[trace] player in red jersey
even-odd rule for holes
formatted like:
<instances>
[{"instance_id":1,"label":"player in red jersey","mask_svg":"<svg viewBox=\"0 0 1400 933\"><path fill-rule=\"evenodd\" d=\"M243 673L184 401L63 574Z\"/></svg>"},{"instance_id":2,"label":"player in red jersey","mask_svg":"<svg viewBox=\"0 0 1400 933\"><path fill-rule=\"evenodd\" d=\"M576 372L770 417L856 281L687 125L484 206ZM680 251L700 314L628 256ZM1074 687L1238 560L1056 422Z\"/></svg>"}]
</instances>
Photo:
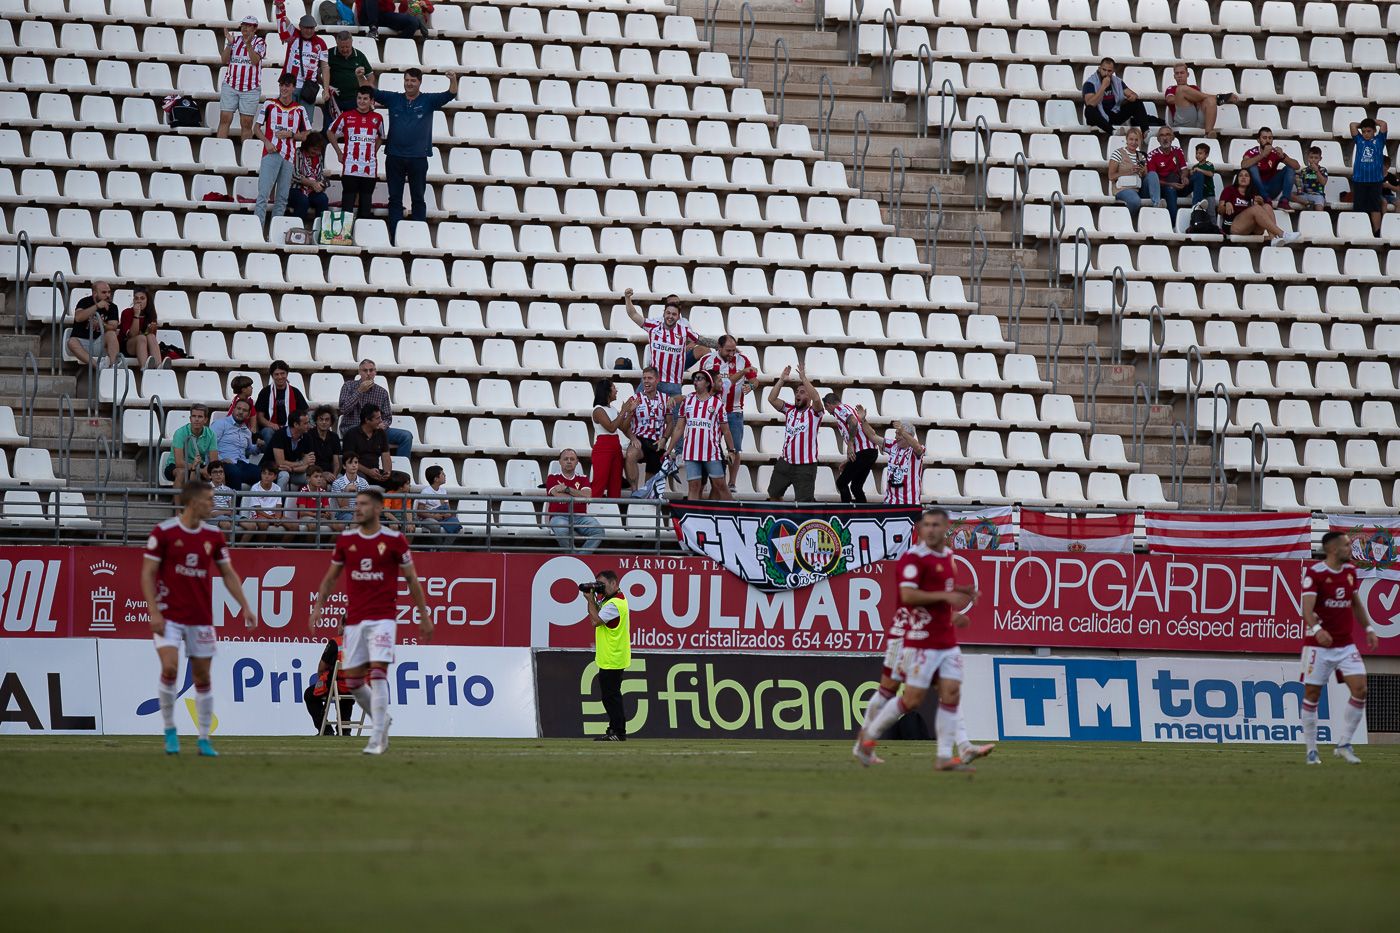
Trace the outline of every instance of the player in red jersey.
<instances>
[{"instance_id":1,"label":"player in red jersey","mask_svg":"<svg viewBox=\"0 0 1400 933\"><path fill-rule=\"evenodd\" d=\"M903 646L893 680L903 682L903 694L894 702L883 702L873 717L868 714L857 757L865 764L874 763L876 740L902 715L919 707L935 677L938 681L939 706L936 717L938 771L974 771L969 762L990 753L992 746L965 745L957 758L952 754L959 731L962 658L954 627L967 624L967 617L958 612L977 598L974 587L955 585L953 551L947 544L948 514L937 507L924 512L918 526L919 541L910 546L896 564L901 604L895 620L903 622Z\"/></svg>"},{"instance_id":2,"label":"player in red jersey","mask_svg":"<svg viewBox=\"0 0 1400 933\"><path fill-rule=\"evenodd\" d=\"M1351 693L1337 732L1334 755L1351 764L1361 763L1351 746L1353 736L1364 714L1367 691L1365 667L1353 638L1356 620L1362 621L1369 650L1377 647L1378 637L1359 594L1356 567L1346 560L1352 547L1346 533L1330 532L1322 537L1323 560L1304 570L1302 607L1306 636L1302 656L1304 691L1302 714L1307 764L1321 764L1317 749L1318 707L1323 689L1334 672L1338 672Z\"/></svg>"},{"instance_id":3,"label":"player in red jersey","mask_svg":"<svg viewBox=\"0 0 1400 933\"><path fill-rule=\"evenodd\" d=\"M158 524L147 539L144 555L141 584L161 669L158 696L163 723L166 754L179 754L180 744L174 721L179 650L184 645L195 687L199 755L217 757L209 738L213 714L210 669L217 642L212 617L212 572L215 567L240 606L245 624L251 630L257 623L245 596L240 579L231 564L223 532L205 522L213 510L213 490L206 481L186 483L180 494L181 514Z\"/></svg>"},{"instance_id":4,"label":"player in red jersey","mask_svg":"<svg viewBox=\"0 0 1400 933\"><path fill-rule=\"evenodd\" d=\"M310 631L317 636L325 601L347 563L350 567L346 588L348 602L343 624L342 671L352 694L371 719L371 737L363 753L377 755L387 750L390 719L388 714L389 696L387 669L393 658L396 630L398 577L402 573L418 611L419 632L423 641L429 641L434 627L413 562L407 539L399 532L381 525L384 497L378 489L364 489L356 495L354 525L337 538L329 568L321 583L309 620Z\"/></svg>"}]
</instances>

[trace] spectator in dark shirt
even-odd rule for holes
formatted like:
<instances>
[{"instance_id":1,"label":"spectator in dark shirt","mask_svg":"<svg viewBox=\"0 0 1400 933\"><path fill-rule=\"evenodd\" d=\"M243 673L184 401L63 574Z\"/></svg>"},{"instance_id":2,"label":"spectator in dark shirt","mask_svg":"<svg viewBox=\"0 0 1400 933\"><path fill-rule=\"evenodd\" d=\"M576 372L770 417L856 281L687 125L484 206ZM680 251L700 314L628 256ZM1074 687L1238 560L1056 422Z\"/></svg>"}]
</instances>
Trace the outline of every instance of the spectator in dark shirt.
<instances>
[{"instance_id":1,"label":"spectator in dark shirt","mask_svg":"<svg viewBox=\"0 0 1400 933\"><path fill-rule=\"evenodd\" d=\"M306 484L306 472L317 464L308 438L309 426L308 412L301 410L292 415L287 426L275 432L270 445L270 451L277 468L277 483L284 491L298 488Z\"/></svg>"},{"instance_id":2,"label":"spectator in dark shirt","mask_svg":"<svg viewBox=\"0 0 1400 933\"><path fill-rule=\"evenodd\" d=\"M333 670L337 674L335 678L340 711L339 722L349 725L354 715L354 700L353 695L344 677L339 675L336 665L339 659L340 643L338 636L327 639L318 664L317 679L304 690L304 701L313 721L313 725L321 735L337 735L334 717L326 717L330 693L330 681Z\"/></svg>"},{"instance_id":3,"label":"spectator in dark shirt","mask_svg":"<svg viewBox=\"0 0 1400 933\"><path fill-rule=\"evenodd\" d=\"M74 322L67 344L68 350L84 366L93 365L93 360L105 355L111 365L116 365L120 352L118 336L119 315L112 301L112 288L109 282L99 281L94 283L90 295L78 301L74 314Z\"/></svg>"},{"instance_id":4,"label":"spectator in dark shirt","mask_svg":"<svg viewBox=\"0 0 1400 933\"><path fill-rule=\"evenodd\" d=\"M403 215L403 185L408 182L412 205L411 220L426 221L426 181L429 158L432 148L433 113L456 98L458 79L456 72L450 76L448 92L421 93L422 71L412 67L404 73L404 93L375 90L376 103L387 109L390 123L387 139L385 170L389 193L388 224L391 237Z\"/></svg>"},{"instance_id":5,"label":"spectator in dark shirt","mask_svg":"<svg viewBox=\"0 0 1400 933\"><path fill-rule=\"evenodd\" d=\"M382 426L382 415L378 407L372 404L362 406L360 410L360 425L342 436L342 453L344 458L352 453L356 454L360 463L360 474L372 483L382 486L389 478L391 471L391 460L387 435Z\"/></svg>"},{"instance_id":6,"label":"spectator in dark shirt","mask_svg":"<svg viewBox=\"0 0 1400 933\"><path fill-rule=\"evenodd\" d=\"M362 85L372 83L372 66L367 57L353 45L352 34L347 30L342 30L336 34L336 44L327 54L333 98L327 102L325 126L329 127L340 111L355 110L357 89Z\"/></svg>"},{"instance_id":7,"label":"spectator in dark shirt","mask_svg":"<svg viewBox=\"0 0 1400 933\"><path fill-rule=\"evenodd\" d=\"M294 164L293 180L288 199L288 212L302 220L304 225L310 227L319 216L329 209L329 198L325 191L328 184L324 169L324 156L327 140L326 135L317 131L308 134L297 154Z\"/></svg>"},{"instance_id":8,"label":"spectator in dark shirt","mask_svg":"<svg viewBox=\"0 0 1400 933\"><path fill-rule=\"evenodd\" d=\"M1240 166L1251 175L1254 193L1284 211L1292 210L1290 199L1297 170L1302 166L1273 143L1273 132L1269 127L1259 129L1256 137L1258 144L1244 152Z\"/></svg>"},{"instance_id":9,"label":"spectator in dark shirt","mask_svg":"<svg viewBox=\"0 0 1400 933\"><path fill-rule=\"evenodd\" d=\"M333 478L339 475L342 445L340 436L335 429L335 412L330 406L324 405L317 408L312 419L313 426L306 436L317 465L320 469L330 472Z\"/></svg>"},{"instance_id":10,"label":"spectator in dark shirt","mask_svg":"<svg viewBox=\"0 0 1400 933\"><path fill-rule=\"evenodd\" d=\"M382 425L395 456L409 457L412 449L412 436L409 431L393 428L389 394L383 386L376 382L377 366L373 360L365 359L359 365L357 376L346 380L342 387L339 398L340 416L340 428L342 432L349 432L360 423L360 410L368 405L376 405L383 417Z\"/></svg>"},{"instance_id":11,"label":"spectator in dark shirt","mask_svg":"<svg viewBox=\"0 0 1400 933\"><path fill-rule=\"evenodd\" d=\"M157 336L159 324L157 313L148 289L144 287L135 287L132 294L132 306L121 313L118 330L118 338L128 355L135 357L142 369L162 366L162 356Z\"/></svg>"},{"instance_id":12,"label":"spectator in dark shirt","mask_svg":"<svg viewBox=\"0 0 1400 933\"><path fill-rule=\"evenodd\" d=\"M289 367L285 361L275 360L269 367L270 383L258 394L254 407L256 414L255 430L264 445L270 443L273 436L287 421L290 415L310 408L302 391L289 384Z\"/></svg>"},{"instance_id":13,"label":"spectator in dark shirt","mask_svg":"<svg viewBox=\"0 0 1400 933\"><path fill-rule=\"evenodd\" d=\"M1144 105L1133 90L1127 87L1116 74L1116 64L1112 58L1105 58L1095 72L1084 85L1082 91L1084 120L1090 127L1111 134L1115 126L1131 123L1146 133L1149 128L1150 120Z\"/></svg>"}]
</instances>

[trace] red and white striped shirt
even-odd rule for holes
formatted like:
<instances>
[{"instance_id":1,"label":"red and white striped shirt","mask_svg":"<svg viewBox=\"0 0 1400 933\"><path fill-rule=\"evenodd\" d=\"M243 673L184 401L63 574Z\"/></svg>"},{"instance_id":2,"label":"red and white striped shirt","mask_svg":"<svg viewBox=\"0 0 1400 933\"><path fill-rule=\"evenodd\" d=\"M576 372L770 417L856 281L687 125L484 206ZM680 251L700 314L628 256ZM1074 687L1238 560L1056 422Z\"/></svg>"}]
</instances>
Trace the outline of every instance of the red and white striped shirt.
<instances>
[{"instance_id":1,"label":"red and white striped shirt","mask_svg":"<svg viewBox=\"0 0 1400 933\"><path fill-rule=\"evenodd\" d=\"M244 92L261 89L261 67L253 64L252 55L256 54L260 59L266 56L266 43L263 37L255 35L251 43L246 42L242 34L238 33L228 42L229 61L225 71L223 83L235 91Z\"/></svg>"},{"instance_id":2,"label":"red and white striped shirt","mask_svg":"<svg viewBox=\"0 0 1400 933\"><path fill-rule=\"evenodd\" d=\"M297 77L299 84L308 81L320 84L321 66L328 66L328 44L316 34L310 39L302 38L298 26L287 18L285 8L279 5L277 9L277 22L279 35L286 47L283 71Z\"/></svg>"},{"instance_id":3,"label":"red and white striped shirt","mask_svg":"<svg viewBox=\"0 0 1400 933\"><path fill-rule=\"evenodd\" d=\"M703 399L692 393L686 397L681 407L681 416L686 422L683 446L682 459L688 461L710 461L722 459L720 440L720 430L725 413L722 400L717 396L711 395Z\"/></svg>"},{"instance_id":4,"label":"red and white striped shirt","mask_svg":"<svg viewBox=\"0 0 1400 933\"><path fill-rule=\"evenodd\" d=\"M712 374L716 393L724 400L727 413L742 412L744 408L744 396L739 393L745 371L754 367L748 356L736 352L732 361L726 362L718 352L712 352L703 358L698 365L698 370Z\"/></svg>"},{"instance_id":5,"label":"red and white striped shirt","mask_svg":"<svg viewBox=\"0 0 1400 933\"><path fill-rule=\"evenodd\" d=\"M818 428L822 414L821 408L810 405L805 408L799 408L790 403L782 402L785 419L785 438L780 459L794 465L816 464L818 458Z\"/></svg>"},{"instance_id":6,"label":"red and white striped shirt","mask_svg":"<svg viewBox=\"0 0 1400 933\"><path fill-rule=\"evenodd\" d=\"M843 439L847 444L849 449L857 453L875 448L876 444L871 441L864 431L859 428L864 423L853 406L843 403L838 405L833 415L837 422L838 429ZM848 428L848 424L853 418L857 423L857 430L853 432Z\"/></svg>"},{"instance_id":7,"label":"red and white striped shirt","mask_svg":"<svg viewBox=\"0 0 1400 933\"><path fill-rule=\"evenodd\" d=\"M278 138L276 134L281 130L289 130L294 133L309 132L310 128L305 111L299 102L284 106L277 98L263 102L255 122L262 127L261 131L264 141L264 156L275 151L289 161L294 161L299 143L293 138Z\"/></svg>"},{"instance_id":8,"label":"red and white striped shirt","mask_svg":"<svg viewBox=\"0 0 1400 933\"><path fill-rule=\"evenodd\" d=\"M643 392L636 395L637 404L633 412L633 424L636 435L640 438L656 441L660 439L665 426L667 407L667 397L658 391L650 398Z\"/></svg>"},{"instance_id":9,"label":"red and white striped shirt","mask_svg":"<svg viewBox=\"0 0 1400 933\"><path fill-rule=\"evenodd\" d=\"M384 134L384 121L381 115L373 111L362 113L357 109L341 112L331 125L330 133L339 136L343 157L343 170L346 175L372 178L377 177L379 143Z\"/></svg>"},{"instance_id":10,"label":"red and white striped shirt","mask_svg":"<svg viewBox=\"0 0 1400 933\"><path fill-rule=\"evenodd\" d=\"M888 459L885 475L885 503L892 505L915 505L920 502L921 490L921 458L917 457L919 452L916 448L900 446L895 440L887 440L883 446Z\"/></svg>"},{"instance_id":11,"label":"red and white striped shirt","mask_svg":"<svg viewBox=\"0 0 1400 933\"><path fill-rule=\"evenodd\" d=\"M649 332L649 364L658 368L660 382L678 384L683 380L686 344L698 336L683 317L672 327L666 327L662 318L644 320L643 328Z\"/></svg>"}]
</instances>

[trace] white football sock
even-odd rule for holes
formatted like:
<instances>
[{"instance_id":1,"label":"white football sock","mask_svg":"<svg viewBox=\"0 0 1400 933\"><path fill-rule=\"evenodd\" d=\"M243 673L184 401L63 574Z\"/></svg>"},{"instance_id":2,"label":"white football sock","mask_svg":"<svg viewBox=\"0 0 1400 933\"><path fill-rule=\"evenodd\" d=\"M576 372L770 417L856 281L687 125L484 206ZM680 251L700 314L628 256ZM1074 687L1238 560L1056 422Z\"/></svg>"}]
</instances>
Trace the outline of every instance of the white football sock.
<instances>
[{"instance_id":1,"label":"white football sock","mask_svg":"<svg viewBox=\"0 0 1400 933\"><path fill-rule=\"evenodd\" d=\"M902 698L892 697L882 706L877 717L872 720L868 716L865 732L865 740L876 740L892 727L897 720L906 712Z\"/></svg>"},{"instance_id":2,"label":"white football sock","mask_svg":"<svg viewBox=\"0 0 1400 933\"><path fill-rule=\"evenodd\" d=\"M877 691L876 695L871 699L865 712L862 734L866 734L869 730L865 728L875 720L883 708L893 696L887 696L882 693Z\"/></svg>"},{"instance_id":3,"label":"white football sock","mask_svg":"<svg viewBox=\"0 0 1400 933\"><path fill-rule=\"evenodd\" d=\"M1317 752L1318 719L1318 707L1305 701L1301 704L1301 716L1305 745L1308 752Z\"/></svg>"},{"instance_id":4,"label":"white football sock","mask_svg":"<svg viewBox=\"0 0 1400 933\"><path fill-rule=\"evenodd\" d=\"M939 759L952 758L954 740L958 727L959 714L958 707L950 706L940 703L936 715L937 747L937 755Z\"/></svg>"},{"instance_id":5,"label":"white football sock","mask_svg":"<svg viewBox=\"0 0 1400 933\"><path fill-rule=\"evenodd\" d=\"M955 739L957 747L960 753L971 745L968 735L963 714L959 705L957 714Z\"/></svg>"},{"instance_id":6,"label":"white football sock","mask_svg":"<svg viewBox=\"0 0 1400 933\"><path fill-rule=\"evenodd\" d=\"M198 735L200 739L208 740L210 736L213 714L213 697L211 685L207 685L201 690L197 685L196 690L196 712Z\"/></svg>"},{"instance_id":7,"label":"white football sock","mask_svg":"<svg viewBox=\"0 0 1400 933\"><path fill-rule=\"evenodd\" d=\"M158 688L158 697L164 729L174 729L174 706L177 695L176 686L173 680L168 683L161 678Z\"/></svg>"},{"instance_id":8,"label":"white football sock","mask_svg":"<svg viewBox=\"0 0 1400 933\"><path fill-rule=\"evenodd\" d=\"M1336 738L1336 745L1349 745L1365 713L1365 700L1360 700L1350 697L1343 711L1341 727Z\"/></svg>"},{"instance_id":9,"label":"white football sock","mask_svg":"<svg viewBox=\"0 0 1400 933\"><path fill-rule=\"evenodd\" d=\"M389 693L387 676L383 675L377 677L371 676L370 685L373 724L371 742L376 745L382 746L386 740L389 725L388 718Z\"/></svg>"},{"instance_id":10,"label":"white football sock","mask_svg":"<svg viewBox=\"0 0 1400 933\"><path fill-rule=\"evenodd\" d=\"M372 691L368 684L362 682L357 686L353 687L350 691L356 702L370 720L373 721L374 717L372 706Z\"/></svg>"}]
</instances>

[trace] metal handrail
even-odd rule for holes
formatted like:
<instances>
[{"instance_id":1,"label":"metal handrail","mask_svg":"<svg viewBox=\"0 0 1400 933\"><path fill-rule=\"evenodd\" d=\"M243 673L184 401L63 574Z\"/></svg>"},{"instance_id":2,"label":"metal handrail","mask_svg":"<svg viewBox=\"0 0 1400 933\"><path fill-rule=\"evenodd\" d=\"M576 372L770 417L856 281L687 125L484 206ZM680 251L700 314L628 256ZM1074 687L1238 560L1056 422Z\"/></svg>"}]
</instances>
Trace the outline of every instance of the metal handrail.
<instances>
[{"instance_id":1,"label":"metal handrail","mask_svg":"<svg viewBox=\"0 0 1400 933\"><path fill-rule=\"evenodd\" d=\"M1091 437L1096 433L1097 423L1097 396L1102 376L1102 360L1099 348L1096 344L1090 343L1085 345L1083 352L1083 375L1085 412L1089 423L1089 433ZM1094 360L1093 379L1091 383L1090 379L1090 360L1091 352Z\"/></svg>"},{"instance_id":2,"label":"metal handrail","mask_svg":"<svg viewBox=\"0 0 1400 933\"><path fill-rule=\"evenodd\" d=\"M916 96L916 125L915 130L917 138L927 138L928 128L930 113L929 100L931 87L934 76L933 57L932 51L928 43L922 43L917 54L917 64L918 88Z\"/></svg>"},{"instance_id":3,"label":"metal handrail","mask_svg":"<svg viewBox=\"0 0 1400 933\"><path fill-rule=\"evenodd\" d=\"M1111 305L1110 322L1111 360L1114 365L1122 365L1122 332L1123 320L1127 307L1128 292L1126 274L1121 266L1117 266L1113 271L1111 279Z\"/></svg>"},{"instance_id":4,"label":"metal handrail","mask_svg":"<svg viewBox=\"0 0 1400 933\"><path fill-rule=\"evenodd\" d=\"M979 221L974 228L969 243L969 279L972 284L973 301L977 309L977 313L981 313L982 276L988 260L989 250L987 237Z\"/></svg>"},{"instance_id":5,"label":"metal handrail","mask_svg":"<svg viewBox=\"0 0 1400 933\"><path fill-rule=\"evenodd\" d=\"M772 66L773 70L773 85L779 125L783 124L785 120L786 86L790 75L791 65L789 48L784 38L780 37L775 40ZM780 83L778 77L778 54L781 49L783 58L784 70Z\"/></svg>"},{"instance_id":6,"label":"metal handrail","mask_svg":"<svg viewBox=\"0 0 1400 933\"><path fill-rule=\"evenodd\" d=\"M940 161L942 174L949 174L951 170L951 140L952 124L956 116L957 97L955 88L951 80L945 78L940 87ZM950 99L952 108L952 119L949 118L948 108Z\"/></svg>"},{"instance_id":7,"label":"metal handrail","mask_svg":"<svg viewBox=\"0 0 1400 933\"><path fill-rule=\"evenodd\" d=\"M850 0L849 11L849 19L850 43L847 53L847 64L854 67L859 61L859 30L860 18L863 13L864 0Z\"/></svg>"},{"instance_id":8,"label":"metal handrail","mask_svg":"<svg viewBox=\"0 0 1400 933\"><path fill-rule=\"evenodd\" d=\"M817 110L817 125L818 137L822 144L823 160L829 160L831 132L831 120L836 102L836 94L833 83L828 73L824 72L818 81ZM829 94L829 103L827 99Z\"/></svg>"},{"instance_id":9,"label":"metal handrail","mask_svg":"<svg viewBox=\"0 0 1400 933\"><path fill-rule=\"evenodd\" d=\"M924 236L925 258L929 268L927 285L937 273L937 260L938 238L944 219L944 214L941 190L936 184L929 187L926 194L926 204L924 216ZM936 196L937 202L936 224L934 221L933 204Z\"/></svg>"},{"instance_id":10,"label":"metal handrail","mask_svg":"<svg viewBox=\"0 0 1400 933\"><path fill-rule=\"evenodd\" d=\"M30 286L29 281L32 274L34 246L27 231L20 230L16 238L15 269L15 289L14 334L20 334L23 329L22 323L27 315L27 303Z\"/></svg>"},{"instance_id":11,"label":"metal handrail","mask_svg":"<svg viewBox=\"0 0 1400 933\"><path fill-rule=\"evenodd\" d=\"M1150 420L1152 404L1148 387L1141 381L1137 381L1134 386L1132 408L1133 412L1132 445L1134 452L1133 461L1141 465L1145 457L1147 426ZM1141 410L1142 417L1138 418Z\"/></svg>"},{"instance_id":12,"label":"metal handrail","mask_svg":"<svg viewBox=\"0 0 1400 933\"><path fill-rule=\"evenodd\" d=\"M893 101L892 69L894 60L895 42L898 26L894 12L892 8L886 7L881 18L882 34L881 65L882 69L882 102L889 102Z\"/></svg>"},{"instance_id":13,"label":"metal handrail","mask_svg":"<svg viewBox=\"0 0 1400 933\"><path fill-rule=\"evenodd\" d=\"M51 294L50 330L51 341L50 364L50 375L57 375L60 371L63 320L70 305L70 287L65 274L60 271L54 274Z\"/></svg>"},{"instance_id":14,"label":"metal handrail","mask_svg":"<svg viewBox=\"0 0 1400 933\"><path fill-rule=\"evenodd\" d=\"M717 22L720 0L705 0L704 11L700 36L702 40L708 38L710 51L714 53L716 44Z\"/></svg>"},{"instance_id":15,"label":"metal handrail","mask_svg":"<svg viewBox=\"0 0 1400 933\"><path fill-rule=\"evenodd\" d=\"M1061 245L1066 223L1066 213L1063 195L1056 190L1050 197L1050 254L1052 261L1048 264L1049 268L1048 285L1053 288L1059 288L1061 275L1059 258Z\"/></svg>"},{"instance_id":16,"label":"metal handrail","mask_svg":"<svg viewBox=\"0 0 1400 933\"><path fill-rule=\"evenodd\" d=\"M1052 385L1051 394L1058 394L1058 376L1060 352L1064 337L1065 322L1062 311L1057 302L1053 302L1048 306L1045 329L1045 343L1049 356L1051 379ZM1052 325L1056 326L1054 343L1051 342Z\"/></svg>"},{"instance_id":17,"label":"metal handrail","mask_svg":"<svg viewBox=\"0 0 1400 933\"><path fill-rule=\"evenodd\" d=\"M739 11L739 26L738 45L740 73L743 85L746 89L749 85L751 60L751 48L756 36L757 26L754 11L750 0L745 0ZM745 40L745 22L747 17L748 36Z\"/></svg>"},{"instance_id":18,"label":"metal handrail","mask_svg":"<svg viewBox=\"0 0 1400 933\"><path fill-rule=\"evenodd\" d=\"M1083 324L1086 318L1085 304L1086 300L1087 278L1091 262L1091 248L1087 230L1082 225L1075 232L1073 255L1074 270L1072 310L1072 319L1075 324ZM1081 245L1084 252L1084 259L1082 269L1079 261Z\"/></svg>"},{"instance_id":19,"label":"metal handrail","mask_svg":"<svg viewBox=\"0 0 1400 933\"><path fill-rule=\"evenodd\" d=\"M72 476L71 459L73 438L76 432L76 419L71 396L67 393L63 393L58 400L58 425L57 429L59 470L63 477Z\"/></svg>"},{"instance_id":20,"label":"metal handrail","mask_svg":"<svg viewBox=\"0 0 1400 933\"><path fill-rule=\"evenodd\" d=\"M816 32L826 32L826 0L815 0L813 5L815 18L814 27Z\"/></svg>"},{"instance_id":21,"label":"metal handrail","mask_svg":"<svg viewBox=\"0 0 1400 933\"><path fill-rule=\"evenodd\" d=\"M132 380L126 356L119 356L117 363L108 368L127 372L127 376L121 380L122 382L120 398L115 390L115 383L112 405L112 420L115 430L119 431L127 402L130 395ZM101 366L96 373L100 380ZM114 384L117 377L114 375Z\"/></svg>"},{"instance_id":22,"label":"metal handrail","mask_svg":"<svg viewBox=\"0 0 1400 933\"><path fill-rule=\"evenodd\" d=\"M1007 298L1007 331L1013 334L1013 352L1020 353L1021 329L1021 319L1028 292L1024 270L1019 260L1014 260L1008 273ZM1019 281L1019 292L1016 290Z\"/></svg>"},{"instance_id":23,"label":"metal handrail","mask_svg":"<svg viewBox=\"0 0 1400 933\"><path fill-rule=\"evenodd\" d=\"M37 359L32 351L26 351L21 367L21 377L20 406L21 411L20 432L25 438L32 438L39 378ZM33 382L31 386L31 369Z\"/></svg>"},{"instance_id":24,"label":"metal handrail","mask_svg":"<svg viewBox=\"0 0 1400 933\"><path fill-rule=\"evenodd\" d=\"M159 467L161 456L160 448L164 441L164 432L165 410L159 395L154 395L149 399L147 408L152 417L148 419L146 452L147 460L147 475L153 483L159 484ZM117 430L122 430L122 425L116 425Z\"/></svg>"},{"instance_id":25,"label":"metal handrail","mask_svg":"<svg viewBox=\"0 0 1400 933\"><path fill-rule=\"evenodd\" d=\"M988 166L991 133L984 115L979 115L974 123L974 188L973 197L975 210L985 210L987 202Z\"/></svg>"},{"instance_id":26,"label":"metal handrail","mask_svg":"<svg viewBox=\"0 0 1400 933\"><path fill-rule=\"evenodd\" d=\"M1204 376L1204 367L1199 347L1193 344L1186 351L1186 395L1189 417L1190 440L1193 445L1198 442L1199 427L1196 411Z\"/></svg>"},{"instance_id":27,"label":"metal handrail","mask_svg":"<svg viewBox=\"0 0 1400 933\"><path fill-rule=\"evenodd\" d=\"M856 177L859 197L864 198L865 194L865 169L871 142L871 134L869 122L863 109L857 111L853 121L852 150L852 167L853 173ZM862 131L864 135L864 147L860 146Z\"/></svg>"},{"instance_id":28,"label":"metal handrail","mask_svg":"<svg viewBox=\"0 0 1400 933\"><path fill-rule=\"evenodd\" d=\"M1171 434L1171 464L1170 485L1172 498L1179 504L1184 496L1184 487L1186 471L1188 466L1193 442L1189 439L1187 425L1180 420L1173 423ZM1184 450L1184 455L1178 453L1178 441Z\"/></svg>"},{"instance_id":29,"label":"metal handrail","mask_svg":"<svg viewBox=\"0 0 1400 933\"><path fill-rule=\"evenodd\" d=\"M1153 396L1153 403L1156 404L1160 398L1160 374L1161 356L1165 341L1165 321L1161 306L1153 305L1149 312L1149 326L1147 350L1148 369Z\"/></svg>"},{"instance_id":30,"label":"metal handrail","mask_svg":"<svg viewBox=\"0 0 1400 933\"><path fill-rule=\"evenodd\" d=\"M1222 429L1227 426L1231 399L1228 388L1222 383L1218 382L1211 392L1212 404L1212 432L1211 447L1212 455L1209 488L1211 510L1217 508L1217 483L1219 488L1219 503L1223 505L1228 487L1226 472L1224 462L1224 433ZM1225 424L1220 423L1220 400L1225 402Z\"/></svg>"},{"instance_id":31,"label":"metal handrail","mask_svg":"<svg viewBox=\"0 0 1400 933\"><path fill-rule=\"evenodd\" d=\"M890 211L894 219L894 237L900 237L902 227L902 209L906 180L905 158L901 147L895 146L890 153L889 176L889 197ZM895 173L896 157L898 161L898 170L899 186L895 188Z\"/></svg>"},{"instance_id":32,"label":"metal handrail","mask_svg":"<svg viewBox=\"0 0 1400 933\"><path fill-rule=\"evenodd\" d=\"M1262 423L1256 422L1251 429L1250 441L1251 445L1251 478L1252 484L1251 503L1253 510L1258 511L1262 509L1262 483L1269 459L1268 440L1266 431Z\"/></svg>"},{"instance_id":33,"label":"metal handrail","mask_svg":"<svg viewBox=\"0 0 1400 933\"><path fill-rule=\"evenodd\" d=\"M99 436L95 439L94 448L94 482L104 488L110 485L113 458L111 438ZM129 497L129 493L124 493L124 500Z\"/></svg>"},{"instance_id":34,"label":"metal handrail","mask_svg":"<svg viewBox=\"0 0 1400 933\"><path fill-rule=\"evenodd\" d=\"M1017 152L1013 160L1012 220L1012 249L1019 250L1023 248L1025 236L1025 204L1027 193L1029 166L1023 153Z\"/></svg>"}]
</instances>

